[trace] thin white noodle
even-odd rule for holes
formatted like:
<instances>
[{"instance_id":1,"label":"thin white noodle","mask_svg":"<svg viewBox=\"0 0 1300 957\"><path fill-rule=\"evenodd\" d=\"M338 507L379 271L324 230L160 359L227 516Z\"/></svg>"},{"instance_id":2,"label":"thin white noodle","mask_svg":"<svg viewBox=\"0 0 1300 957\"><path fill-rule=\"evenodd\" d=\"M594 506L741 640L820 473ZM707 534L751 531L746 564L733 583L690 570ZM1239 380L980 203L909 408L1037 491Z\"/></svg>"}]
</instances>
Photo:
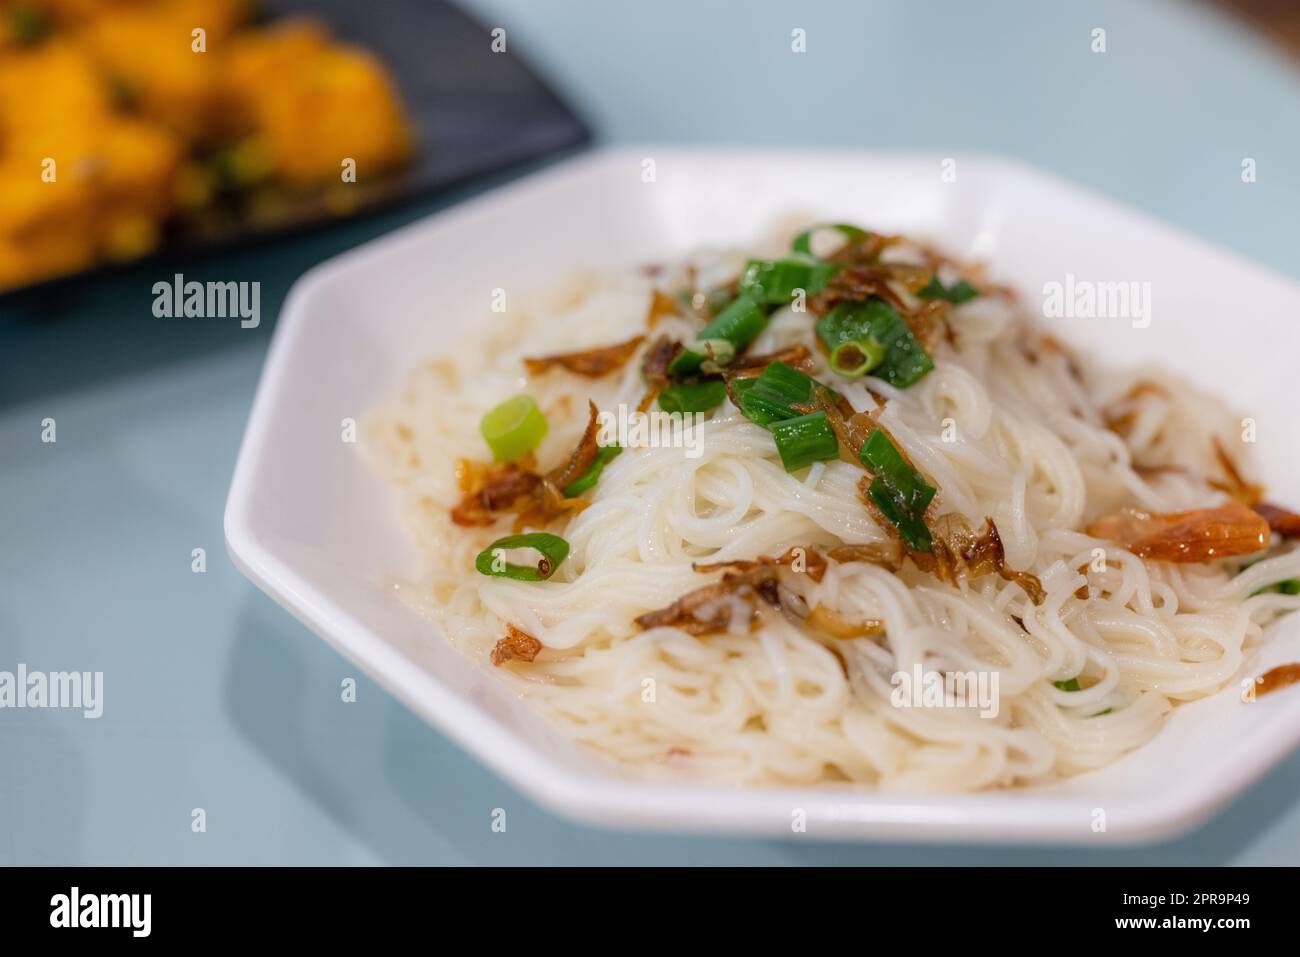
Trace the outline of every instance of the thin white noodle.
<instances>
[{"instance_id":1,"label":"thin white noodle","mask_svg":"<svg viewBox=\"0 0 1300 957\"><path fill-rule=\"evenodd\" d=\"M905 391L875 379L838 384L857 409L873 407L868 388L888 398L881 420L937 487L940 510L996 519L1011 567L1036 572L1048 592L1038 607L1016 585L993 578L950 587L907 566L897 574L863 563L833 564L819 584L803 578L789 586L790 601L824 605L851 619L880 619L884 638L841 640L814 635L777 614L766 613L761 630L696 638L669 627L640 632L632 621L708 581L690 563L781 554L788 546L886 541L856 495L860 470L835 460L794 475L784 472L768 434L726 404L700 430L698 459L677 448L627 449L604 470L587 509L554 531L569 540L572 555L545 585L479 576L473 557L504 530L457 528L447 516L459 497L453 463L485 456L477 424L484 411L519 390L535 396L552 426L538 461L558 462L578 440L588 398L602 409L634 408L644 388L636 359L616 375L593 381L557 371L525 379L520 358L619 342L643 331L650 285L638 276L583 277L494 319L488 334L458 344L454 357L428 361L366 425L366 447L385 474L403 490L405 519L429 563L415 598L458 647L483 662L509 622L538 637L547 649L535 663L495 671L573 736L647 773L754 784L803 784L845 779L880 788L975 789L1041 782L1103 766L1152 738L1173 706L1223 689L1271 618L1300 606L1300 597L1253 591L1300 574L1300 551L1271 557L1237 574L1238 561L1185 567L1145 561L1080 531L1089 519L1126 504L1164 511L1212 504L1221 498L1185 474L1138 474L1134 461L1216 475L1210 435L1231 436L1235 418L1176 378L1155 373L1073 376L1058 350L1024 348L1039 335L1005 300L985 296L953 311L959 343L937 347L935 371ZM890 702L891 676L913 668L997 673L1001 700L998 716L983 719L972 709L898 708ZM810 318L785 308L775 315L755 351L812 341ZM745 256L731 253L692 259L719 282L735 275ZM1127 439L1105 428L1105 410L1118 401L1132 414ZM692 324L668 317L659 329L688 340ZM1053 684L1081 673L1089 676L1082 691L1065 691ZM1160 388L1122 398L1142 378ZM1101 548L1105 565L1089 567Z\"/></svg>"}]
</instances>

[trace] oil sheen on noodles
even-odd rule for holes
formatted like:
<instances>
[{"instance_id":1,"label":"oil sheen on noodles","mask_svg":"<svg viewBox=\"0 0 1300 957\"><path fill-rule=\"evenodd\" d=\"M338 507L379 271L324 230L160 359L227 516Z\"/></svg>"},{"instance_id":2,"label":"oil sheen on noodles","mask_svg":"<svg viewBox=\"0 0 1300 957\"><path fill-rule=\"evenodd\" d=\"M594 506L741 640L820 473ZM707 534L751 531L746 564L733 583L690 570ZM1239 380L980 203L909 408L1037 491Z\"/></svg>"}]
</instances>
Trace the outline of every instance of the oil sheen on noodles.
<instances>
[{"instance_id":1,"label":"oil sheen on noodles","mask_svg":"<svg viewBox=\"0 0 1300 957\"><path fill-rule=\"evenodd\" d=\"M539 638L547 651L528 667L492 670L574 737L647 775L764 785L849 781L880 788L967 790L1044 782L1106 765L1152 738L1172 708L1226 687L1269 620L1300 605L1300 598L1254 590L1300 572L1300 553L1269 559L1238 573L1240 563L1176 564L1148 561L1080 531L1090 519L1126 504L1165 512L1215 504L1204 483L1174 470L1135 472L1134 461L1212 471L1211 435L1239 449L1239 418L1175 378L1148 371L1117 378L1087 367L1081 380L1010 300L983 296L953 310L959 345L938 348L933 372L904 391L872 378L835 386L860 410L875 406L866 386L888 399L880 421L937 488L940 511L996 520L1011 567L1038 575L1047 597L1036 607L1018 586L992 574L954 588L907 565L898 573L860 562L832 565L820 584L800 575L791 587L811 608L818 602L852 619L881 619L885 637L836 640L767 613L762 627L697 638L669 626L640 631L632 621L708 581L691 563L776 556L792 546L886 541L855 492L862 471L836 460L790 475L781 466L770 435L726 403L698 428L698 458L678 448L628 449L604 469L589 507L556 529L573 549L554 577L543 585L475 574L473 557L504 531L456 527L447 516L459 497L454 464L486 457L477 424L486 410L523 389L536 398L551 425L538 461L560 461L581 436L589 397L603 410L633 409L644 392L639 356L613 376L592 380L556 371L526 378L522 358L619 342L644 331L650 282L630 271L627 275L575 277L562 287L492 317L486 333L417 368L400 394L367 423L367 449L403 494L405 518L428 560L424 574L400 591L436 621L454 645L484 664L508 622ZM995 718L971 709L895 707L891 675L924 671L998 672L1000 706ZM812 346L811 318L785 307L749 351L764 354L792 342ZM1104 413L1139 380L1159 384L1128 399L1128 441L1105 426ZM701 276L734 277L744 256L712 253L688 262ZM695 327L669 316L656 328L689 342ZM1099 679L1078 692L1053 683L1085 671ZM1104 546L1105 570L1077 573ZM819 353L816 377L832 381ZM1074 596L1087 580L1091 598Z\"/></svg>"}]
</instances>

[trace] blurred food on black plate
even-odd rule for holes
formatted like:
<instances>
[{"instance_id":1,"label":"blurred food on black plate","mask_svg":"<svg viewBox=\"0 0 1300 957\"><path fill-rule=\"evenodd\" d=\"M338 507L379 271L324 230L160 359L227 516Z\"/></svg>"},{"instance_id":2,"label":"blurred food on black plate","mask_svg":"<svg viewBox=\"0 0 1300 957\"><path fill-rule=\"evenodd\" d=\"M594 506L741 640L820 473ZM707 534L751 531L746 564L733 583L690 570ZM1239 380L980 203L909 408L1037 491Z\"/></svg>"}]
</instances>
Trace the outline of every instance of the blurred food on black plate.
<instances>
[{"instance_id":1,"label":"blurred food on black plate","mask_svg":"<svg viewBox=\"0 0 1300 957\"><path fill-rule=\"evenodd\" d=\"M296 210L345 214L358 203L358 184L392 175L412 154L412 137L400 96L386 66L369 52L332 37L327 27L308 18L260 21L246 0L0 0L0 289L16 287L104 262L134 259L153 251L171 235L204 236L286 219Z\"/></svg>"}]
</instances>

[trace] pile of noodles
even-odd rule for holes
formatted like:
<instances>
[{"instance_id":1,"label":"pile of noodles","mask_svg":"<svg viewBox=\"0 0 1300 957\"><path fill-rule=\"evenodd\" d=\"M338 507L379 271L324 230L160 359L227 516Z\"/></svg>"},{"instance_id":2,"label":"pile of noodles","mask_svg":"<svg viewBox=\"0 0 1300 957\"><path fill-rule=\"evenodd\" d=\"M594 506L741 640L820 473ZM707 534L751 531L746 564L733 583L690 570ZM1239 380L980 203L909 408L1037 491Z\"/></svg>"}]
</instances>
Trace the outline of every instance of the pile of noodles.
<instances>
[{"instance_id":1,"label":"pile of noodles","mask_svg":"<svg viewBox=\"0 0 1300 957\"><path fill-rule=\"evenodd\" d=\"M606 467L585 510L549 529L569 541L572 552L549 582L484 577L474 570L474 555L511 529L509 515L490 528L458 528L448 517L459 496L456 462L489 458L478 426L484 411L522 390L534 397L551 424L537 461L550 466L569 455L586 425L588 398L603 410L634 409L645 391L639 356L611 376L592 380L556 370L528 377L521 359L625 341L645 329L652 280L632 270L625 275L576 277L563 287L491 317L483 332L417 368L402 391L367 422L367 448L403 496L405 518L429 566L402 592L429 615L457 648L485 664L509 623L538 638L545 648L535 661L492 670L573 737L648 774L761 785L851 781L874 787L964 790L1042 782L1104 766L1154 737L1172 708L1226 687L1270 620L1300 605L1300 597L1255 590L1300 573L1300 551L1246 566L1243 560L1187 564L1147 561L1081 531L1092 518L1129 506L1166 512L1224 501L1205 478L1221 475L1211 437L1240 458L1240 419L1178 379L1150 371L1119 377L1081 366L1030 321L1011 296L982 296L953 309L956 341L934 349L935 370L905 391L872 377L850 382L830 375L819 352L812 375L836 387L860 411L876 406L868 388L886 400L878 420L937 489L937 512L960 512L977 529L987 515L995 520L1010 567L1038 575L1047 597L1036 606L1018 585L992 574L953 586L906 564L898 573L863 562L832 563L820 583L798 574L787 587L810 607L820 603L850 619L883 621L884 636L838 640L767 611L759 625L696 638L671 626L640 630L633 621L711 580L691 564L778 556L790 547L887 541L856 492L861 470L837 460L786 473L769 434L726 403L698 427L699 458L676 448L627 449ZM975 708L895 707L890 676L921 665L925 672L998 672L1000 699L997 717L981 717ZM653 285L669 290L694 278L699 289L736 277L745 255L710 252L658 274ZM749 352L766 353L793 342L813 346L813 317L784 306ZM689 342L699 323L669 315L655 329ZM1064 691L1054 683L1084 675L1082 690ZM1104 547L1104 568L1080 573ZM1122 413L1123 435L1106 426Z\"/></svg>"}]
</instances>

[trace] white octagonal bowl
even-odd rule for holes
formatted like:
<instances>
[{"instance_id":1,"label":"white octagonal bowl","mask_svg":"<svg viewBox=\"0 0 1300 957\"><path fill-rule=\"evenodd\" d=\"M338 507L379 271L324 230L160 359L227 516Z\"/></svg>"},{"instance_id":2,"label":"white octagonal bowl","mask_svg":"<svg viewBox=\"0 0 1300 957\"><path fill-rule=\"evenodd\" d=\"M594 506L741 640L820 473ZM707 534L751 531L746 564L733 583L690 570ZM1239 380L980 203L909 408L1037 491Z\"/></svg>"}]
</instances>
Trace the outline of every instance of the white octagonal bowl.
<instances>
[{"instance_id":1,"label":"white octagonal bowl","mask_svg":"<svg viewBox=\"0 0 1300 957\"><path fill-rule=\"evenodd\" d=\"M1300 503L1294 405L1295 318L1300 317L1300 287L1122 207L1013 161L959 154L945 178L941 157L905 154L698 150L643 148L593 152L425 220L313 269L295 285L279 320L234 475L224 522L229 552L249 578L421 716L539 802L576 820L628 827L786 835L800 810L810 837L831 838L1085 843L1154 841L1190 829L1278 761L1300 742L1300 687L1244 704L1235 688L1178 709L1155 740L1110 767L1048 787L963 795L881 793L849 788L751 789L641 782L555 732L483 667L454 651L430 623L406 608L383 583L414 568L413 548L399 522L394 494L341 435L342 419L358 419L398 388L417 359L445 351L468 324L487 320L491 289L542 287L577 268L638 264L677 256L703 245L746 245L792 213L926 235L954 253L989 260L994 275L1018 286L1032 304L1046 281L1080 278L1150 282L1153 321L1140 330L1127 320L1052 320L1054 334L1117 365L1156 361L1208 383L1259 425L1257 464L1279 502ZM1249 665L1251 674L1300 657L1300 615L1273 625L1271 641ZM654 180L644 181L645 159L654 159Z\"/></svg>"}]
</instances>

